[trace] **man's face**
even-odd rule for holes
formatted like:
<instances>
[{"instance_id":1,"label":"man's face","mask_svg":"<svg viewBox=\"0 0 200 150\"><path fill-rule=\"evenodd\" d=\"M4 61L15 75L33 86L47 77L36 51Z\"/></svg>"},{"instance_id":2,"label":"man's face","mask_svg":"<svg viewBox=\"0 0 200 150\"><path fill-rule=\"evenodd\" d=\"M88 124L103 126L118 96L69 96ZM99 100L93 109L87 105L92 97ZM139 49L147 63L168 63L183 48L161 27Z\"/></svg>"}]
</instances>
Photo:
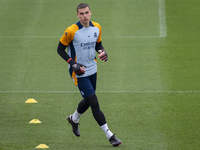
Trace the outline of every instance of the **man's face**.
<instances>
[{"instance_id":1,"label":"man's face","mask_svg":"<svg viewBox=\"0 0 200 150\"><path fill-rule=\"evenodd\" d=\"M92 14L88 7L82 9L78 9L77 16L79 18L81 23L84 27L88 27L89 26L89 22Z\"/></svg>"}]
</instances>

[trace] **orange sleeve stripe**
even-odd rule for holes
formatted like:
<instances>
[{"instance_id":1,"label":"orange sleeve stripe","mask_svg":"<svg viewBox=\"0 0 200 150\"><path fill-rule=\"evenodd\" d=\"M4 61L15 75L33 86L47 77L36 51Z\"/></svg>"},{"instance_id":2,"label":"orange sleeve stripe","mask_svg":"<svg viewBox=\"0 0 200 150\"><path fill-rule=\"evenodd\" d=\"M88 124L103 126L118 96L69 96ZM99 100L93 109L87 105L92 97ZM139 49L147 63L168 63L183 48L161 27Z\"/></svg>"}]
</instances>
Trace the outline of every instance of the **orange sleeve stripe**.
<instances>
[{"instance_id":1,"label":"orange sleeve stripe","mask_svg":"<svg viewBox=\"0 0 200 150\"><path fill-rule=\"evenodd\" d=\"M101 40L101 36L102 30L100 24L92 21L92 22L94 26L99 28L99 36L97 40L97 43L101 42L102 38Z\"/></svg>"},{"instance_id":2,"label":"orange sleeve stripe","mask_svg":"<svg viewBox=\"0 0 200 150\"><path fill-rule=\"evenodd\" d=\"M69 63L69 61L73 58L69 58L71 59L68 59L67 63Z\"/></svg>"},{"instance_id":3,"label":"orange sleeve stripe","mask_svg":"<svg viewBox=\"0 0 200 150\"><path fill-rule=\"evenodd\" d=\"M75 24L72 25L66 29L64 33L60 39L60 41L63 45L67 46L71 43L74 38L74 36L77 30L78 31L79 30L78 26Z\"/></svg>"}]
</instances>

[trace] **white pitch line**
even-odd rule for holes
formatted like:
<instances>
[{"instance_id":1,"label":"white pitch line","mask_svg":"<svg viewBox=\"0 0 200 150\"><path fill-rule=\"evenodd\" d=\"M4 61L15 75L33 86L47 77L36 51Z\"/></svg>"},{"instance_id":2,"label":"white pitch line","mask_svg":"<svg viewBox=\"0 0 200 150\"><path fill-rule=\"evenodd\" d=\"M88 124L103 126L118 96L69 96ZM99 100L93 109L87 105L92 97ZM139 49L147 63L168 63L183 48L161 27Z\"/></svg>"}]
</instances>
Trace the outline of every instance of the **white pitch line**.
<instances>
[{"instance_id":1,"label":"white pitch line","mask_svg":"<svg viewBox=\"0 0 200 150\"><path fill-rule=\"evenodd\" d=\"M200 91L96 91L96 93L200 93ZM79 91L0 91L0 93L79 93Z\"/></svg>"},{"instance_id":2,"label":"white pitch line","mask_svg":"<svg viewBox=\"0 0 200 150\"><path fill-rule=\"evenodd\" d=\"M166 21L165 6L165 0L159 0L159 16L160 30L160 37L167 37L167 30Z\"/></svg>"}]
</instances>

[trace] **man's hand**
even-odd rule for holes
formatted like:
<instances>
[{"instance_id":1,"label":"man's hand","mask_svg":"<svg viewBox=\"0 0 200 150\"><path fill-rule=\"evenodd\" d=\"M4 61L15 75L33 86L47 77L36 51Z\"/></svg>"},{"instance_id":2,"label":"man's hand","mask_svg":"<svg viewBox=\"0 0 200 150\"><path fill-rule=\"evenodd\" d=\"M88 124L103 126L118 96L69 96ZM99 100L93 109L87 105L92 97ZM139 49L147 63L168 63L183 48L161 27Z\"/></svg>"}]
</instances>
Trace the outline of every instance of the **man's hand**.
<instances>
[{"instance_id":1,"label":"man's hand","mask_svg":"<svg viewBox=\"0 0 200 150\"><path fill-rule=\"evenodd\" d=\"M99 50L97 51L101 54L98 55L99 59L100 59L105 62L106 60L107 62L108 58L106 51L102 49L103 50Z\"/></svg>"},{"instance_id":2,"label":"man's hand","mask_svg":"<svg viewBox=\"0 0 200 150\"><path fill-rule=\"evenodd\" d=\"M80 76L84 74L85 72L84 68L87 68L83 65L78 63L76 63L71 66L74 71L76 74L76 75Z\"/></svg>"},{"instance_id":3,"label":"man's hand","mask_svg":"<svg viewBox=\"0 0 200 150\"><path fill-rule=\"evenodd\" d=\"M84 65L78 63L74 60L71 58L66 62L69 63L72 68L77 75L79 76L84 74L86 70L83 69L86 68Z\"/></svg>"}]
</instances>

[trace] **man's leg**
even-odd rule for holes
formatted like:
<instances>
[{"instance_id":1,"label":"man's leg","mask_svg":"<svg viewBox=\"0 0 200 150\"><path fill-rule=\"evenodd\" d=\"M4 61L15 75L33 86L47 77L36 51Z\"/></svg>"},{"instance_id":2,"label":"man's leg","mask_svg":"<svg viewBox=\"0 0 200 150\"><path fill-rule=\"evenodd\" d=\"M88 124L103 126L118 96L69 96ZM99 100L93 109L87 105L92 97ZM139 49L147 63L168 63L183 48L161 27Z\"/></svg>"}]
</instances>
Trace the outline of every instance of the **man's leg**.
<instances>
[{"instance_id":1,"label":"man's leg","mask_svg":"<svg viewBox=\"0 0 200 150\"><path fill-rule=\"evenodd\" d=\"M68 117L67 119L72 126L73 133L77 136L79 137L80 136L80 132L78 127L79 123L79 120L81 116L89 107L89 103L84 99L79 103L77 110L75 110L74 114L69 116Z\"/></svg>"},{"instance_id":2,"label":"man's leg","mask_svg":"<svg viewBox=\"0 0 200 150\"><path fill-rule=\"evenodd\" d=\"M103 113L100 109L97 97L96 98L96 94L94 94L90 96L85 98L88 102L89 103L92 110L93 115L95 119L99 125L105 133L110 142L113 146L117 146L121 144L121 141L115 137L113 133L109 130L108 125L107 125L105 117Z\"/></svg>"},{"instance_id":3,"label":"man's leg","mask_svg":"<svg viewBox=\"0 0 200 150\"><path fill-rule=\"evenodd\" d=\"M100 109L97 97L96 98L96 94L94 94L90 96L86 98L85 98L88 102L89 103L92 110L93 115L95 119L99 125L105 133L108 139L110 139L110 138L113 134L109 129L107 125L105 117L103 113Z\"/></svg>"},{"instance_id":4,"label":"man's leg","mask_svg":"<svg viewBox=\"0 0 200 150\"><path fill-rule=\"evenodd\" d=\"M98 124L101 126L105 124L106 124L106 120L104 115L100 109L99 104L97 99L96 94L94 94L90 96L85 98L88 102L92 110L93 115Z\"/></svg>"},{"instance_id":5,"label":"man's leg","mask_svg":"<svg viewBox=\"0 0 200 150\"><path fill-rule=\"evenodd\" d=\"M94 88L90 81L90 78L88 77L84 77L82 78L77 78L78 83L78 87L80 91L83 98L78 105L78 106L77 110L75 110L74 114L69 116L68 117L67 119L72 126L72 129L74 134L79 137L80 136L80 132L78 127L79 123L79 120L82 114L89 108L89 104L88 101L86 101L84 97L88 95L90 95L94 93L95 93Z\"/></svg>"},{"instance_id":6,"label":"man's leg","mask_svg":"<svg viewBox=\"0 0 200 150\"><path fill-rule=\"evenodd\" d=\"M96 74L93 75L89 77L82 78L78 78L78 87L81 93L82 97L84 97L84 98L79 104L79 105L76 112L75 110L75 114L78 116L82 113L84 113L88 108L90 106L92 110L93 115L95 119L99 125L105 133L110 142L113 146L117 146L121 144L121 141L117 139L114 135L109 129L107 125L105 117L103 113L100 109L97 97L95 93L96 85ZM80 114L76 114L79 113L80 111Z\"/></svg>"},{"instance_id":7,"label":"man's leg","mask_svg":"<svg viewBox=\"0 0 200 150\"><path fill-rule=\"evenodd\" d=\"M76 123L78 123L81 116L89 107L89 103L84 99L82 99L82 100L78 105L77 111L76 109L74 113L72 116L72 120Z\"/></svg>"}]
</instances>

